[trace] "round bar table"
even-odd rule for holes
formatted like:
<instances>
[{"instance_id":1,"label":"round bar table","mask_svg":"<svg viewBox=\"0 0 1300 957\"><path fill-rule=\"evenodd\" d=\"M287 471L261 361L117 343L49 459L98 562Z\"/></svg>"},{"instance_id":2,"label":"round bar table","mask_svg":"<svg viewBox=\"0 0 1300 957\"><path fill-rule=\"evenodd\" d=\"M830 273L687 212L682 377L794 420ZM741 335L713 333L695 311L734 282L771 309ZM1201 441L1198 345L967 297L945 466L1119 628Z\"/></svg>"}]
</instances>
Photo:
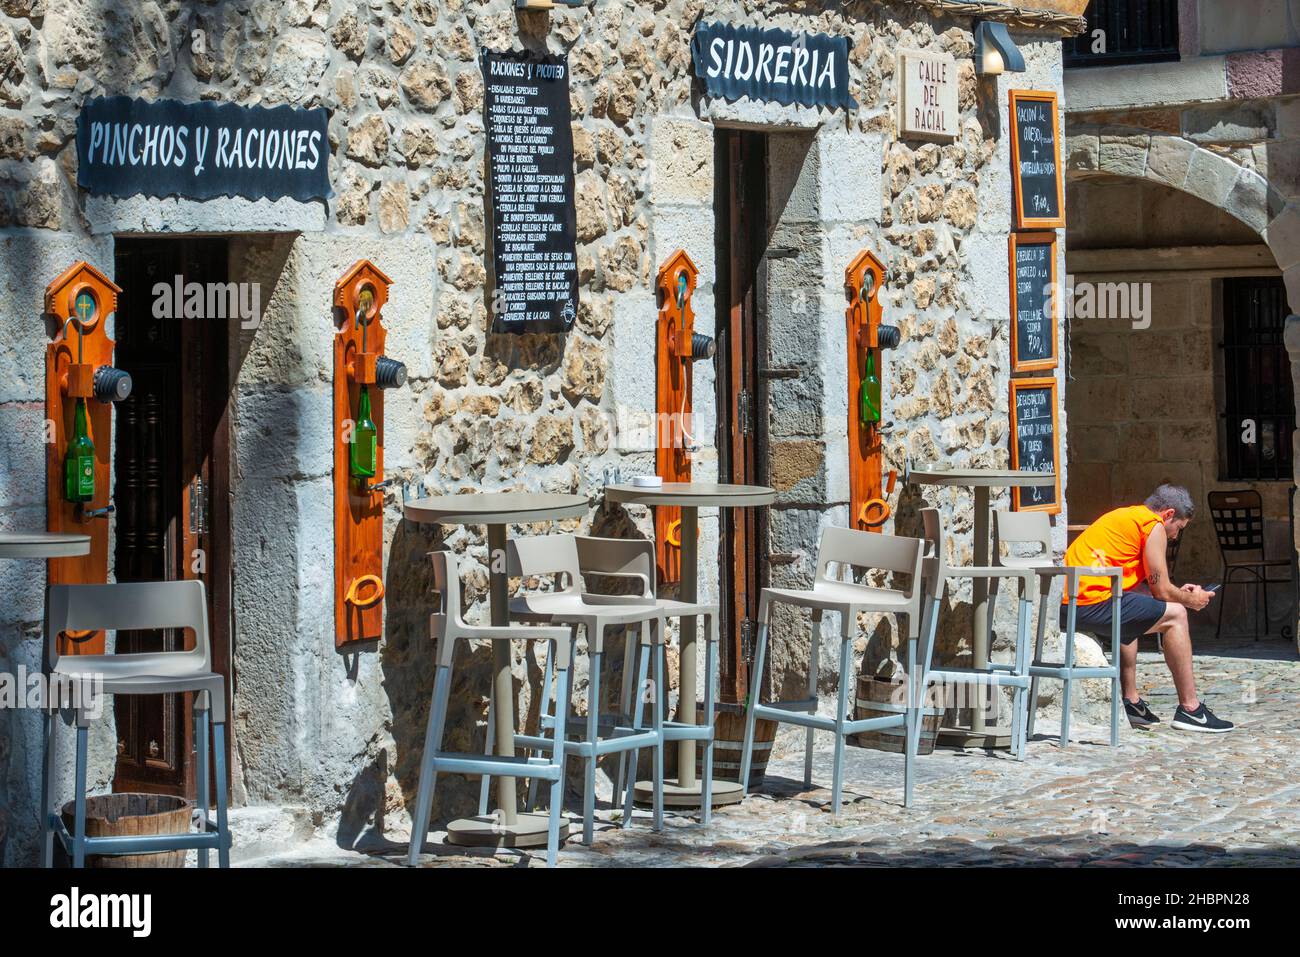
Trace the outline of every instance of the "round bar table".
<instances>
[{"instance_id":1,"label":"round bar table","mask_svg":"<svg viewBox=\"0 0 1300 957\"><path fill-rule=\"evenodd\" d=\"M698 508L703 507L732 508L770 505L775 499L775 490L769 487L728 484L666 482L656 488L627 485L610 485L605 488L606 499L617 504L680 506L681 573L678 598L688 604L698 601ZM689 724L696 723L697 671L696 650L697 619L689 615L681 620L678 721ZM664 804L678 807L699 807L702 801L702 785L695 773L695 742L691 740L678 741L678 780L664 782ZM717 781L716 776L712 788L712 804L721 805L739 802L744 795L740 782ZM638 801L647 802L652 799L652 782L636 782L635 794Z\"/></svg>"},{"instance_id":2,"label":"round bar table","mask_svg":"<svg viewBox=\"0 0 1300 957\"><path fill-rule=\"evenodd\" d=\"M43 531L17 532L0 531L0 559L46 559L89 555L92 540L88 534L47 532Z\"/></svg>"},{"instance_id":3,"label":"round bar table","mask_svg":"<svg viewBox=\"0 0 1300 957\"><path fill-rule=\"evenodd\" d=\"M489 547L490 611L492 626L509 626L508 585L505 556L508 526L568 518L586 514L591 505L586 495L503 491L429 497L407 501L402 512L406 519L417 523L486 526ZM548 814L519 814L513 777L497 777L498 814L451 821L448 826L448 842L464 846L531 847L547 845ZM509 642L493 642L494 666L495 754L513 756L516 721ZM561 839L567 835L567 823L561 823Z\"/></svg>"},{"instance_id":4,"label":"round bar table","mask_svg":"<svg viewBox=\"0 0 1300 957\"><path fill-rule=\"evenodd\" d=\"M974 489L974 547L973 562L976 567L990 565L991 488L1043 486L1056 483L1055 472L1020 470L911 468L907 480L910 484L920 485L969 487ZM1010 728L986 727L984 708L975 708L971 728L941 728L939 737L952 746L1009 749L1011 740ZM987 580L977 578L972 581L973 616L972 663L975 669L987 669L990 658L990 642L987 617L988 595Z\"/></svg>"}]
</instances>

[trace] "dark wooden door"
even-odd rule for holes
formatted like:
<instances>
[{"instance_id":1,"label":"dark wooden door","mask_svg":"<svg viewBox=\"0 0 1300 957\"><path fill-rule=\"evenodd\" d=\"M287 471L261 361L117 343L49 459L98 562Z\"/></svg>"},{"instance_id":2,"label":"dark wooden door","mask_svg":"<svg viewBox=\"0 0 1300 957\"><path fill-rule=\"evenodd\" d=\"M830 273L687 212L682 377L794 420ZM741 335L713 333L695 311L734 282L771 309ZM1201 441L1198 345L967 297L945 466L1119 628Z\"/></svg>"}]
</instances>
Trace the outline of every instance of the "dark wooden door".
<instances>
[{"instance_id":1,"label":"dark wooden door","mask_svg":"<svg viewBox=\"0 0 1300 957\"><path fill-rule=\"evenodd\" d=\"M171 288L179 274L186 283L226 282L227 252L226 241L211 239L170 239L166 240L118 240L115 277L122 288L116 320L117 364L133 376L133 394L118 407L114 465L115 542L114 576L117 581L201 579L207 590L215 669L229 675L230 593L227 419L226 415L228 323L226 318L172 318L156 315L154 288L160 282ZM118 750L114 789L194 796L194 769L190 693L116 699ZM175 630L118 633L116 651L126 653L192 647L193 635Z\"/></svg>"},{"instance_id":2,"label":"dark wooden door","mask_svg":"<svg viewBox=\"0 0 1300 957\"><path fill-rule=\"evenodd\" d=\"M767 484L766 434L768 421L766 398L758 372L759 358L766 350L760 275L766 243L767 139L762 133L719 129L715 142L715 168L718 172L718 192L715 203L719 249L717 384L719 471L721 481L740 484ZM752 654L759 594L767 579L766 513L764 509L728 509L721 512L721 699L730 702L744 701L748 682L748 661Z\"/></svg>"}]
</instances>

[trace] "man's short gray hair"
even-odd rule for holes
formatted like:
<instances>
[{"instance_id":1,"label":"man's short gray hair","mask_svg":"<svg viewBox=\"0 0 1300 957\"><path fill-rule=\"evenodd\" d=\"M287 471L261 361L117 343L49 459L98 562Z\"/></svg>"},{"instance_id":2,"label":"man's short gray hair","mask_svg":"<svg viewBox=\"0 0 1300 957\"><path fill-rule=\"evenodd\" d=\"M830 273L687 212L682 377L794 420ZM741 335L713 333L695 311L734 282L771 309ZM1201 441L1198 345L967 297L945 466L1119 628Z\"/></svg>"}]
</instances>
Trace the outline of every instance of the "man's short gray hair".
<instances>
[{"instance_id":1,"label":"man's short gray hair","mask_svg":"<svg viewBox=\"0 0 1300 957\"><path fill-rule=\"evenodd\" d=\"M1160 484L1145 501L1145 505L1153 511L1158 512L1173 508L1175 518L1180 520L1192 518L1195 508L1193 501L1187 489L1179 485L1167 484Z\"/></svg>"}]
</instances>

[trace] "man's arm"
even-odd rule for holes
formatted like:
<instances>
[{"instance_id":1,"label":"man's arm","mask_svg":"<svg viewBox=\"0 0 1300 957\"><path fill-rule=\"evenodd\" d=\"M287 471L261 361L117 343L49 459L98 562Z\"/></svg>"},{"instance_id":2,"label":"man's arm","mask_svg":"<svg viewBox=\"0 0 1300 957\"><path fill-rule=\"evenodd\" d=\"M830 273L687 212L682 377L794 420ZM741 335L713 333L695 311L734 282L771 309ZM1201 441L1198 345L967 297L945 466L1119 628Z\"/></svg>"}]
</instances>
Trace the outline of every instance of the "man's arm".
<instances>
[{"instance_id":1,"label":"man's arm","mask_svg":"<svg viewBox=\"0 0 1300 957\"><path fill-rule=\"evenodd\" d=\"M1152 596L1159 600L1181 604L1196 610L1204 608L1208 603L1212 594L1196 586L1181 588L1174 585L1168 573L1166 558L1167 536L1164 526L1159 524L1154 526L1146 541L1144 554L1147 573L1147 582Z\"/></svg>"}]
</instances>

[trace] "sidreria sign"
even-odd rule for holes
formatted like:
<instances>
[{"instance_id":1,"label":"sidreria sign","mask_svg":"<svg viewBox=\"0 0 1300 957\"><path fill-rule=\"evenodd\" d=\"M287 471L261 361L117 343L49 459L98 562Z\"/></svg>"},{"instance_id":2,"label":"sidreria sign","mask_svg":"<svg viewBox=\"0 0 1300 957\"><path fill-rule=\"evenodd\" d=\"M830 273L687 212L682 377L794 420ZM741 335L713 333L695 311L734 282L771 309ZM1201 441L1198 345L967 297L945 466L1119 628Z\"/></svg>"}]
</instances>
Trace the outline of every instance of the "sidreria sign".
<instances>
[{"instance_id":1,"label":"sidreria sign","mask_svg":"<svg viewBox=\"0 0 1300 957\"><path fill-rule=\"evenodd\" d=\"M849 109L858 106L848 91L848 38L822 34L795 34L786 30L701 22L693 35L691 47L695 75L702 81L709 96L734 100L747 96L751 100Z\"/></svg>"}]
</instances>

